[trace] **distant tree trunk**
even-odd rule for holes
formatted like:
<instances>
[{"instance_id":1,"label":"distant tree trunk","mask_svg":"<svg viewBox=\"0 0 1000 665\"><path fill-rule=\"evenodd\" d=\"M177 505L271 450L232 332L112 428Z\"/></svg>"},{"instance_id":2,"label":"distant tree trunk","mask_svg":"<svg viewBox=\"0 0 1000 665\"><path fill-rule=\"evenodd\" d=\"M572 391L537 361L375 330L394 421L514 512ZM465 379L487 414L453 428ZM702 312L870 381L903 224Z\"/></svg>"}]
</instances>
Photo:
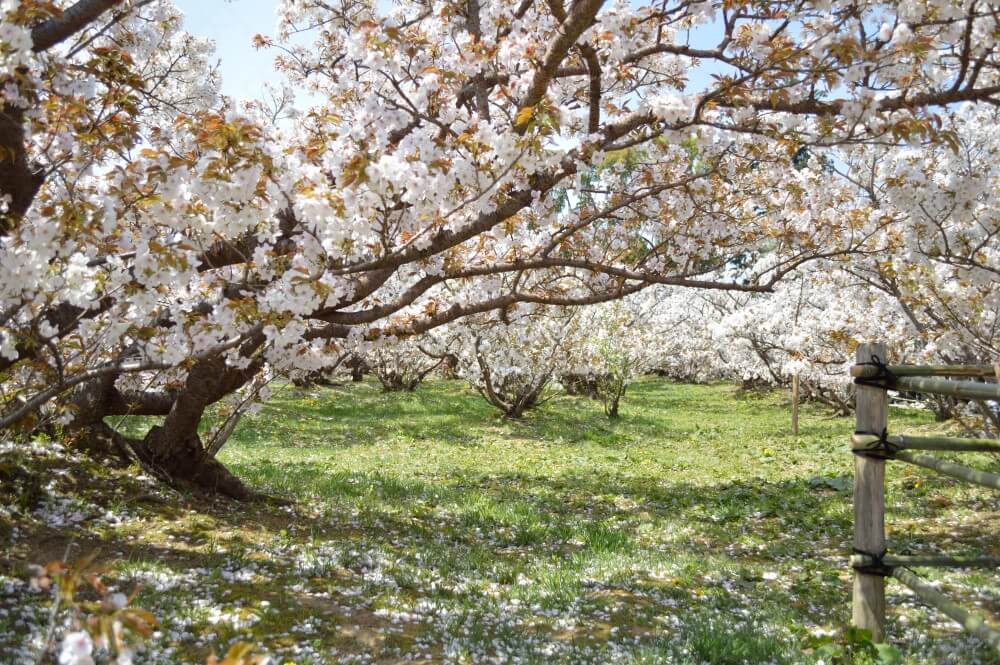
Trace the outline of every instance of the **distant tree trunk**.
<instances>
[{"instance_id":1,"label":"distant tree trunk","mask_svg":"<svg viewBox=\"0 0 1000 665\"><path fill-rule=\"evenodd\" d=\"M352 355L345 363L350 369L352 382L362 382L366 372L371 371L363 357L356 355Z\"/></svg>"},{"instance_id":2,"label":"distant tree trunk","mask_svg":"<svg viewBox=\"0 0 1000 665\"><path fill-rule=\"evenodd\" d=\"M609 419L618 419L620 403L626 393L629 383L628 378L630 370L622 368L621 372L613 372L599 377L596 384L598 397L602 401L605 413Z\"/></svg>"},{"instance_id":3,"label":"distant tree trunk","mask_svg":"<svg viewBox=\"0 0 1000 665\"><path fill-rule=\"evenodd\" d=\"M382 387L383 392L411 392L415 391L420 382L400 373L384 371L376 371L375 373Z\"/></svg>"},{"instance_id":4,"label":"distant tree trunk","mask_svg":"<svg viewBox=\"0 0 1000 665\"><path fill-rule=\"evenodd\" d=\"M771 389L771 384L764 380L759 378L751 378L749 379L742 379L740 383L740 391L747 392L754 392Z\"/></svg>"},{"instance_id":5,"label":"distant tree trunk","mask_svg":"<svg viewBox=\"0 0 1000 665\"><path fill-rule=\"evenodd\" d=\"M496 402L490 401L493 405L502 410L505 418L515 419L521 418L525 412L535 407L539 404L542 393L549 382L547 377L532 385L526 386L520 391L498 398Z\"/></svg>"},{"instance_id":6,"label":"distant tree trunk","mask_svg":"<svg viewBox=\"0 0 1000 665\"><path fill-rule=\"evenodd\" d=\"M444 362L442 363L441 370L442 375L445 379L454 380L458 378L459 357L455 353L447 353L444 357Z\"/></svg>"},{"instance_id":7,"label":"distant tree trunk","mask_svg":"<svg viewBox=\"0 0 1000 665\"><path fill-rule=\"evenodd\" d=\"M806 380L800 379L801 399L805 401L816 401L833 409L834 415L841 416L848 416L854 414L854 401L852 393L839 388L825 388L821 385L812 383Z\"/></svg>"},{"instance_id":8,"label":"distant tree trunk","mask_svg":"<svg viewBox=\"0 0 1000 665\"><path fill-rule=\"evenodd\" d=\"M442 364L444 358L442 357L435 362L423 367L414 367L400 368L377 363L370 368L380 382L385 392L414 392L419 385L425 380L427 376Z\"/></svg>"},{"instance_id":9,"label":"distant tree trunk","mask_svg":"<svg viewBox=\"0 0 1000 665\"><path fill-rule=\"evenodd\" d=\"M616 419L620 416L619 411L620 403L627 389L627 383L619 386L607 395L604 401L605 411L609 419Z\"/></svg>"},{"instance_id":10,"label":"distant tree trunk","mask_svg":"<svg viewBox=\"0 0 1000 665\"><path fill-rule=\"evenodd\" d=\"M292 379L292 383L297 387L303 388L315 386L328 387L333 387L339 385L336 381L332 380L326 370L318 370L302 376L298 376Z\"/></svg>"},{"instance_id":11,"label":"distant tree trunk","mask_svg":"<svg viewBox=\"0 0 1000 665\"><path fill-rule=\"evenodd\" d=\"M567 393L571 395L583 395L595 400L600 398L598 385L602 377L585 374L570 373L561 375L558 380L563 386Z\"/></svg>"},{"instance_id":12,"label":"distant tree trunk","mask_svg":"<svg viewBox=\"0 0 1000 665\"><path fill-rule=\"evenodd\" d=\"M535 407L540 403L543 392L551 380L551 371L536 377L530 377L530 381L522 378L512 378L497 379L492 372L487 361L479 350L479 339L476 343L476 356L482 375L481 384L477 384L476 388L486 401L503 413L505 418L514 419L520 418L526 411Z\"/></svg>"},{"instance_id":13,"label":"distant tree trunk","mask_svg":"<svg viewBox=\"0 0 1000 665\"><path fill-rule=\"evenodd\" d=\"M619 417L619 398L615 398L611 403L607 411L608 418L615 419Z\"/></svg>"}]
</instances>

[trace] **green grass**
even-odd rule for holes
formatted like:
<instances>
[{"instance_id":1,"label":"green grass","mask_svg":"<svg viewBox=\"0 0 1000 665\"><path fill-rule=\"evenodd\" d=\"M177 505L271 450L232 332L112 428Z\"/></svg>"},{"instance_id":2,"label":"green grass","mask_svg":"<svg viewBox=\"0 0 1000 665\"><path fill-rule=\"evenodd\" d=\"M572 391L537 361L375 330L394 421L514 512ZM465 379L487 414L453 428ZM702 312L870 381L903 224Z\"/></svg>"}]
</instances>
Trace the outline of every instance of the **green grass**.
<instances>
[{"instance_id":1,"label":"green grass","mask_svg":"<svg viewBox=\"0 0 1000 665\"><path fill-rule=\"evenodd\" d=\"M597 401L560 395L520 422L505 421L460 382L431 382L414 393L385 394L373 382L332 389L282 388L260 414L245 419L220 458L256 489L296 500L290 509L264 503L241 506L170 493L148 505L94 490L91 502L127 506L131 517L115 528L81 527L76 540L99 545L123 585L160 576L172 582L142 592L142 600L163 616L179 611L185 619L151 653L156 663L196 659L237 639L251 640L290 662L610 663L816 663L816 636L840 634L849 620L850 480L853 462L845 447L854 422L806 404L797 438L790 435L788 406L781 395L744 395L727 385L691 386L647 378L629 389L621 420L609 422ZM889 467L888 518L891 551L999 552L996 534L1000 505L997 495L894 464ZM890 638L908 663L1000 663L1000 658L890 583ZM931 574L958 597L1000 614L1000 586L995 574ZM936 428L924 413L892 412L891 431L926 431ZM31 540L55 536L35 531L19 544L16 557L38 559ZM971 457L981 468L1000 469L995 459ZM176 652L156 661L172 643Z\"/></svg>"}]
</instances>

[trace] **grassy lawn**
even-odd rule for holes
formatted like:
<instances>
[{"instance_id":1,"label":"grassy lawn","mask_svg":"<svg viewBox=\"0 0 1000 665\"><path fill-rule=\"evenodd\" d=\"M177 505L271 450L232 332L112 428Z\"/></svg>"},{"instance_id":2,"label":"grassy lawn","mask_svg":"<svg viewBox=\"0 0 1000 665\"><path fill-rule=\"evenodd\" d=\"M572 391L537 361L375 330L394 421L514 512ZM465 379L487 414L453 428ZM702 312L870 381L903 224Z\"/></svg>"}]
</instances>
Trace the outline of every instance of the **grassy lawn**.
<instances>
[{"instance_id":1,"label":"grassy lawn","mask_svg":"<svg viewBox=\"0 0 1000 665\"><path fill-rule=\"evenodd\" d=\"M81 461L71 465L44 451L6 455L41 478L37 498L0 496L0 536L7 554L0 561L0 662L22 662L3 654L20 654L45 618L46 600L24 589L23 563L60 557L71 539L78 555L99 548L110 577L125 591L141 583L140 602L162 618L162 627L143 663L195 662L237 640L256 642L283 663L816 663L831 660L815 649L826 635L839 640L850 617L850 455L845 451L854 420L829 417L821 407L805 406L799 437L790 436L788 405L782 395L741 395L729 385L688 386L647 378L630 389L619 422L608 422L598 402L560 395L520 422L503 421L462 382L431 382L412 394L382 394L374 383L315 389L282 388L261 413L245 419L221 459L258 490L295 500L291 506L211 502ZM1000 552L1000 496L895 463L889 466L888 521L892 552ZM999 657L889 581L890 638L908 664L999 664ZM1000 616L1000 578L994 574L921 572L967 604ZM940 431L923 413L893 411L889 428L895 432ZM1000 470L997 459L964 457L983 469Z\"/></svg>"}]
</instances>

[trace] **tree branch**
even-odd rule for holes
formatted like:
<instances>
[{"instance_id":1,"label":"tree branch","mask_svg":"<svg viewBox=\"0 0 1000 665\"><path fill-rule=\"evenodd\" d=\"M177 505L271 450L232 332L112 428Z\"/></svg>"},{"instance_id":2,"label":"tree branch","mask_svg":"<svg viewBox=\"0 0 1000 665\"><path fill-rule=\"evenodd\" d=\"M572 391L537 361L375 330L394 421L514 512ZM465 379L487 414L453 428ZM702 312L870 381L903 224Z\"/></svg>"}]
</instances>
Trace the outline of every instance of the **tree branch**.
<instances>
[{"instance_id":1,"label":"tree branch","mask_svg":"<svg viewBox=\"0 0 1000 665\"><path fill-rule=\"evenodd\" d=\"M32 30L33 52L43 52L67 39L85 28L107 10L121 3L123 0L81 0L65 10L60 15L47 20L36 26Z\"/></svg>"}]
</instances>

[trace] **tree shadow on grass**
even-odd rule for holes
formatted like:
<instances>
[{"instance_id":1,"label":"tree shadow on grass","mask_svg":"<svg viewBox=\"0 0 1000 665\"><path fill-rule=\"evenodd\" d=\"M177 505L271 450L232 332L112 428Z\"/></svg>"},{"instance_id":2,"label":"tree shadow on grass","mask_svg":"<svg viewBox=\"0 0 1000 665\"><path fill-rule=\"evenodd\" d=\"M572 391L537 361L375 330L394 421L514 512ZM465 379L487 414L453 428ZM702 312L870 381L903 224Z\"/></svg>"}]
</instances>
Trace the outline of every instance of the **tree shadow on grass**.
<instances>
[{"instance_id":1,"label":"tree shadow on grass","mask_svg":"<svg viewBox=\"0 0 1000 665\"><path fill-rule=\"evenodd\" d=\"M328 471L309 463L285 463L282 485L267 487L274 492L294 488L315 497L335 512L338 508L362 509L372 520L377 519L386 533L404 534L415 527L412 514L433 515L442 512L457 517L457 530L474 529L494 534L500 546L537 542L537 537L524 533L533 530L562 536L560 547L582 535L585 543L588 525L615 525L629 540L637 539L637 530L666 523L689 525L691 542L705 541L704 550L722 549L745 531L758 529L765 555L772 546L780 556L807 556L818 542L836 543L837 551L824 553L847 556L852 517L849 491L838 491L806 478L778 481L748 480L708 485L666 481L662 478L625 475L562 474L553 478L516 473L486 475L477 478L459 474L431 481L382 472ZM942 506L916 504L905 509L890 507L890 518L920 520L920 528L907 537L908 548L929 546L947 529L965 543L989 550L994 538L989 520L949 525ZM981 498L963 497L950 501L947 510L983 508ZM800 537L770 539L787 533L794 529ZM432 522L427 533L439 533ZM539 528L553 522L557 528ZM577 532L566 525L579 525Z\"/></svg>"}]
</instances>

